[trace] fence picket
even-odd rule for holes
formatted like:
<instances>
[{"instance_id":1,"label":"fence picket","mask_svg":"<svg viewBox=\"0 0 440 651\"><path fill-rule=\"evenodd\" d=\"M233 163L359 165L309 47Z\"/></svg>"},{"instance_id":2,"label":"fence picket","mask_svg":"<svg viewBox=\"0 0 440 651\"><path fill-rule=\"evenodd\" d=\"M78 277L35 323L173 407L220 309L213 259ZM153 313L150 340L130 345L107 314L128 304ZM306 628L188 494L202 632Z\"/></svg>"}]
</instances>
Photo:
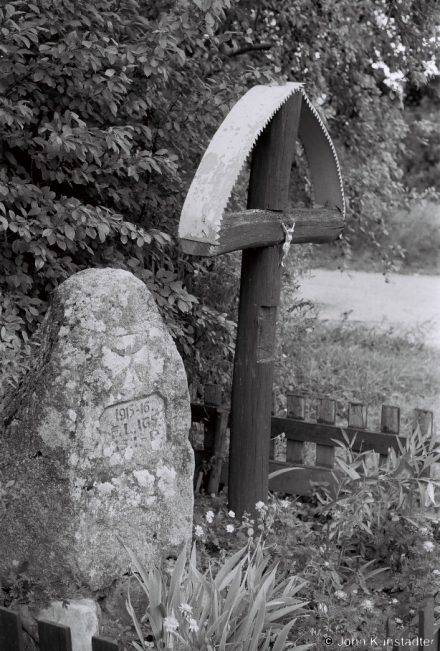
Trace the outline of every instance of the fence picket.
<instances>
[{"instance_id":1,"label":"fence picket","mask_svg":"<svg viewBox=\"0 0 440 651\"><path fill-rule=\"evenodd\" d=\"M92 651L118 651L118 643L109 639L105 637L97 636L92 636Z\"/></svg>"},{"instance_id":2,"label":"fence picket","mask_svg":"<svg viewBox=\"0 0 440 651\"><path fill-rule=\"evenodd\" d=\"M212 384L204 384L204 405L212 407L221 407L221 386ZM217 414L215 414L205 422L204 433L204 448L207 450L213 450L215 443L215 435Z\"/></svg>"},{"instance_id":3,"label":"fence picket","mask_svg":"<svg viewBox=\"0 0 440 651\"><path fill-rule=\"evenodd\" d=\"M366 429L367 425L367 408L365 404L361 403L354 403L349 403L348 422L348 427L356 429Z\"/></svg>"},{"instance_id":4,"label":"fence picket","mask_svg":"<svg viewBox=\"0 0 440 651\"><path fill-rule=\"evenodd\" d=\"M419 610L419 620L418 631L419 643L418 647L419 651L427 650L428 651L438 651L438 632L435 636L435 630L434 626L435 622L434 605L434 598L429 596L423 608Z\"/></svg>"},{"instance_id":5,"label":"fence picket","mask_svg":"<svg viewBox=\"0 0 440 651\"><path fill-rule=\"evenodd\" d=\"M317 423L321 423L334 425L336 418L336 401L331 399L321 398L318 403ZM315 465L324 467L333 468L334 465L335 449L333 445L329 446L318 444L316 446L316 460Z\"/></svg>"},{"instance_id":6,"label":"fence picket","mask_svg":"<svg viewBox=\"0 0 440 651\"><path fill-rule=\"evenodd\" d=\"M1 651L24 651L24 644L21 625L21 621L19 615L9 609L0 606L0 647Z\"/></svg>"},{"instance_id":7,"label":"fence picket","mask_svg":"<svg viewBox=\"0 0 440 651\"><path fill-rule=\"evenodd\" d=\"M287 419L304 420L305 418L305 400L303 396L292 394L287 394ZM287 439L286 442L286 462L289 462L297 464L304 464L304 443L301 441L295 441Z\"/></svg>"},{"instance_id":8,"label":"fence picket","mask_svg":"<svg viewBox=\"0 0 440 651\"><path fill-rule=\"evenodd\" d=\"M419 425L422 436L432 434L433 430L433 412L429 410L419 409L414 409L413 426L413 432Z\"/></svg>"},{"instance_id":9,"label":"fence picket","mask_svg":"<svg viewBox=\"0 0 440 651\"><path fill-rule=\"evenodd\" d=\"M38 630L40 651L72 651L71 636L71 632L69 627L44 620L38 620Z\"/></svg>"}]
</instances>

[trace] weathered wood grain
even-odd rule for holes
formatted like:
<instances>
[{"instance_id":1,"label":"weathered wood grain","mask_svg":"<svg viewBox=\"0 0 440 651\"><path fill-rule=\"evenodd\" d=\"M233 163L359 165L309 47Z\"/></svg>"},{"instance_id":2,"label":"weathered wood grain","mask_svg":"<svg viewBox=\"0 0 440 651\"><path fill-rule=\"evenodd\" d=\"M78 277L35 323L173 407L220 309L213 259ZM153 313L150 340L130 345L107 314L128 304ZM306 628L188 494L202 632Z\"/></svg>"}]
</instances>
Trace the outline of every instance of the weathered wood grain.
<instances>
[{"instance_id":1,"label":"weathered wood grain","mask_svg":"<svg viewBox=\"0 0 440 651\"><path fill-rule=\"evenodd\" d=\"M214 256L233 251L251 248L270 246L283 243L285 238L282 222L289 228L295 222L295 228L291 239L291 244L314 243L323 243L337 240L342 231L344 226L343 214L336 208L317 207L309 209L289 207L280 213L272 210L262 210L250 209L240 212L226 213L223 217L217 245L190 240L181 240L182 250L187 254L205 256Z\"/></svg>"},{"instance_id":2,"label":"weathered wood grain","mask_svg":"<svg viewBox=\"0 0 440 651\"><path fill-rule=\"evenodd\" d=\"M351 442L357 432L357 434L353 447L355 451L374 450L380 454L387 455L388 448L392 447L397 453L399 449L396 435L366 431L351 427L341 427L334 425L323 424L272 417L271 436L276 436L284 431L287 440L300 441L308 441L323 445L332 446L338 445L332 439L345 442L342 429L346 432ZM407 438L401 436L398 438L404 446Z\"/></svg>"},{"instance_id":3,"label":"weathered wood grain","mask_svg":"<svg viewBox=\"0 0 440 651\"><path fill-rule=\"evenodd\" d=\"M278 245L259 248L249 248L243 251L241 276L240 295L232 394L228 501L230 507L240 519L245 511L254 515L256 502L262 501L266 504L268 493L268 475L273 377L275 357L275 341L276 311L280 300L282 247ZM284 210L287 206L290 175L298 129L301 106L301 94L295 93L279 110L259 138L253 151L247 208L269 210Z\"/></svg>"}]
</instances>

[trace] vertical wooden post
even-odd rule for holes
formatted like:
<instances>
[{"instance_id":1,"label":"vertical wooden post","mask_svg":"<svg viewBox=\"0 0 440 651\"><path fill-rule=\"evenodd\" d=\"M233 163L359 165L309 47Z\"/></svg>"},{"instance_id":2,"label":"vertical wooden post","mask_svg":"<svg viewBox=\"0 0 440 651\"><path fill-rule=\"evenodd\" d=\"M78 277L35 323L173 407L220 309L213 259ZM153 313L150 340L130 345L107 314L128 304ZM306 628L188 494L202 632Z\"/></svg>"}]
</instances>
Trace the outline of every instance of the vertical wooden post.
<instances>
[{"instance_id":1,"label":"vertical wooden post","mask_svg":"<svg viewBox=\"0 0 440 651\"><path fill-rule=\"evenodd\" d=\"M414 410L413 427L413 433L419 425L420 431L422 436L428 436L433 434L433 412L429 410L417 409Z\"/></svg>"},{"instance_id":2,"label":"vertical wooden post","mask_svg":"<svg viewBox=\"0 0 440 651\"><path fill-rule=\"evenodd\" d=\"M282 245L243 250L240 295L231 407L231 429L228 496L229 506L239 519L245 511L255 516L255 502L267 502L272 390L275 355L275 335L277 307L280 301L282 269ZM259 138L253 151L248 198L248 208L254 208L281 211L287 207L290 176L298 130L301 105L301 93L295 93L279 110Z\"/></svg>"},{"instance_id":3,"label":"vertical wooden post","mask_svg":"<svg viewBox=\"0 0 440 651\"><path fill-rule=\"evenodd\" d=\"M419 610L419 621L418 632L419 640L418 651L426 649L429 651L437 651L438 647L438 637L437 640L434 632L435 628L434 598L432 596L427 599L423 608ZM426 645L422 641L429 641Z\"/></svg>"},{"instance_id":4,"label":"vertical wooden post","mask_svg":"<svg viewBox=\"0 0 440 651\"><path fill-rule=\"evenodd\" d=\"M400 408L395 406L387 405L382 405L381 420L381 432L385 433L389 433L398 435L400 432ZM386 463L387 455L381 454L379 460L380 464Z\"/></svg>"},{"instance_id":5,"label":"vertical wooden post","mask_svg":"<svg viewBox=\"0 0 440 651\"><path fill-rule=\"evenodd\" d=\"M92 651L118 651L119 647L118 643L108 639L109 638L98 636L92 636Z\"/></svg>"},{"instance_id":6,"label":"vertical wooden post","mask_svg":"<svg viewBox=\"0 0 440 651\"><path fill-rule=\"evenodd\" d=\"M72 651L71 632L69 627L44 620L38 620L38 632L41 651Z\"/></svg>"},{"instance_id":7,"label":"vertical wooden post","mask_svg":"<svg viewBox=\"0 0 440 651\"><path fill-rule=\"evenodd\" d=\"M336 401L332 399L320 398L318 404L317 422L320 423L335 424L336 418ZM316 446L316 466L334 468L335 448L333 445L329 446L318 444Z\"/></svg>"},{"instance_id":8,"label":"vertical wooden post","mask_svg":"<svg viewBox=\"0 0 440 651\"><path fill-rule=\"evenodd\" d=\"M24 642L22 633L21 622L19 615L9 609L0 606L0 649L3 651L24 651Z\"/></svg>"},{"instance_id":9,"label":"vertical wooden post","mask_svg":"<svg viewBox=\"0 0 440 651\"><path fill-rule=\"evenodd\" d=\"M289 393L287 396L287 418L290 418L300 420L305 420L305 397ZM286 461L289 462L303 464L304 462L304 443L301 441L294 441L287 438L286 445Z\"/></svg>"},{"instance_id":10,"label":"vertical wooden post","mask_svg":"<svg viewBox=\"0 0 440 651\"><path fill-rule=\"evenodd\" d=\"M365 404L361 403L356 403L352 402L354 403L349 403L348 422L348 427L351 428L362 429L366 429L367 425L367 408Z\"/></svg>"}]
</instances>

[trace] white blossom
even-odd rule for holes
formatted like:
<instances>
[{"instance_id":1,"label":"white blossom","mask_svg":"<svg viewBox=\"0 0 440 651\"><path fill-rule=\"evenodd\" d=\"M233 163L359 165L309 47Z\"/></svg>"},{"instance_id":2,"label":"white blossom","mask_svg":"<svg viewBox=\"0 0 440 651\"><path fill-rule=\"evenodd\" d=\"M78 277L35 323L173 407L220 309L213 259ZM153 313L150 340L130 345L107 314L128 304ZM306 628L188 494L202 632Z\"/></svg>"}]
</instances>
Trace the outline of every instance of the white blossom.
<instances>
[{"instance_id":1,"label":"white blossom","mask_svg":"<svg viewBox=\"0 0 440 651\"><path fill-rule=\"evenodd\" d=\"M226 527L226 529L229 533L233 533L235 529L233 525L228 524Z\"/></svg>"},{"instance_id":2,"label":"white blossom","mask_svg":"<svg viewBox=\"0 0 440 651\"><path fill-rule=\"evenodd\" d=\"M189 630L192 632L198 632L199 628L196 620L191 618L190 620L189 618Z\"/></svg>"},{"instance_id":3,"label":"white blossom","mask_svg":"<svg viewBox=\"0 0 440 651\"><path fill-rule=\"evenodd\" d=\"M318 611L323 612L321 613L326 613L328 612L328 608L326 604L324 603L318 603Z\"/></svg>"},{"instance_id":4,"label":"white blossom","mask_svg":"<svg viewBox=\"0 0 440 651\"><path fill-rule=\"evenodd\" d=\"M252 537L254 533L254 529L253 528L249 528L247 531L247 535L250 537L251 535Z\"/></svg>"},{"instance_id":5,"label":"white blossom","mask_svg":"<svg viewBox=\"0 0 440 651\"><path fill-rule=\"evenodd\" d=\"M182 603L179 607L180 612L186 615L187 614L191 614L193 609L191 605L186 603Z\"/></svg>"},{"instance_id":6,"label":"white blossom","mask_svg":"<svg viewBox=\"0 0 440 651\"><path fill-rule=\"evenodd\" d=\"M213 511L208 511L205 516L208 523L212 523L214 516L214 515Z\"/></svg>"},{"instance_id":7,"label":"white blossom","mask_svg":"<svg viewBox=\"0 0 440 651\"><path fill-rule=\"evenodd\" d=\"M179 624L176 618L172 616L165 618L163 624L165 631L170 632L176 631L179 625Z\"/></svg>"},{"instance_id":8,"label":"white blossom","mask_svg":"<svg viewBox=\"0 0 440 651\"><path fill-rule=\"evenodd\" d=\"M367 610L372 610L374 606L374 602L373 604L372 600L366 599L361 603L361 607L365 608Z\"/></svg>"},{"instance_id":9,"label":"white blossom","mask_svg":"<svg viewBox=\"0 0 440 651\"><path fill-rule=\"evenodd\" d=\"M342 590L338 590L334 592L336 598L343 600L347 599L348 597L347 593Z\"/></svg>"},{"instance_id":10,"label":"white blossom","mask_svg":"<svg viewBox=\"0 0 440 651\"><path fill-rule=\"evenodd\" d=\"M290 503L288 500L281 500L280 503L281 507L284 508L288 508L288 507Z\"/></svg>"},{"instance_id":11,"label":"white blossom","mask_svg":"<svg viewBox=\"0 0 440 651\"><path fill-rule=\"evenodd\" d=\"M433 574L436 575L440 575L440 570L436 569L434 571L433 569Z\"/></svg>"},{"instance_id":12,"label":"white blossom","mask_svg":"<svg viewBox=\"0 0 440 651\"><path fill-rule=\"evenodd\" d=\"M235 518L235 512L231 510L228 513L229 517L234 518Z\"/></svg>"},{"instance_id":13,"label":"white blossom","mask_svg":"<svg viewBox=\"0 0 440 651\"><path fill-rule=\"evenodd\" d=\"M434 543L430 541L424 541L423 546L424 550L428 552L432 552L434 549Z\"/></svg>"},{"instance_id":14,"label":"white blossom","mask_svg":"<svg viewBox=\"0 0 440 651\"><path fill-rule=\"evenodd\" d=\"M403 620L397 617L394 619L395 623L399 624L403 624Z\"/></svg>"},{"instance_id":15,"label":"white blossom","mask_svg":"<svg viewBox=\"0 0 440 651\"><path fill-rule=\"evenodd\" d=\"M259 511L261 511L267 508L264 502L260 501L256 503L255 508Z\"/></svg>"},{"instance_id":16,"label":"white blossom","mask_svg":"<svg viewBox=\"0 0 440 651\"><path fill-rule=\"evenodd\" d=\"M195 534L198 538L199 537L203 536L204 532L202 527L200 525L196 525L195 528Z\"/></svg>"}]
</instances>

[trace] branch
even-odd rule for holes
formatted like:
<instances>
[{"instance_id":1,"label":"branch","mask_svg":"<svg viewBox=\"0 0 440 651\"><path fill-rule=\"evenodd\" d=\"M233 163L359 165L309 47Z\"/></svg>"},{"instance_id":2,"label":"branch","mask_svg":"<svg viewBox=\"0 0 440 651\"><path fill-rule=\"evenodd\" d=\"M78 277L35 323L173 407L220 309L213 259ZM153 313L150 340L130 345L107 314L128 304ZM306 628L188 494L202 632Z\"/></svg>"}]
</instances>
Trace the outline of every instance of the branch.
<instances>
[{"instance_id":1,"label":"branch","mask_svg":"<svg viewBox=\"0 0 440 651\"><path fill-rule=\"evenodd\" d=\"M252 45L246 46L230 53L227 56L231 58L243 54L250 52L257 51L270 50L275 44L263 43L262 44Z\"/></svg>"}]
</instances>

